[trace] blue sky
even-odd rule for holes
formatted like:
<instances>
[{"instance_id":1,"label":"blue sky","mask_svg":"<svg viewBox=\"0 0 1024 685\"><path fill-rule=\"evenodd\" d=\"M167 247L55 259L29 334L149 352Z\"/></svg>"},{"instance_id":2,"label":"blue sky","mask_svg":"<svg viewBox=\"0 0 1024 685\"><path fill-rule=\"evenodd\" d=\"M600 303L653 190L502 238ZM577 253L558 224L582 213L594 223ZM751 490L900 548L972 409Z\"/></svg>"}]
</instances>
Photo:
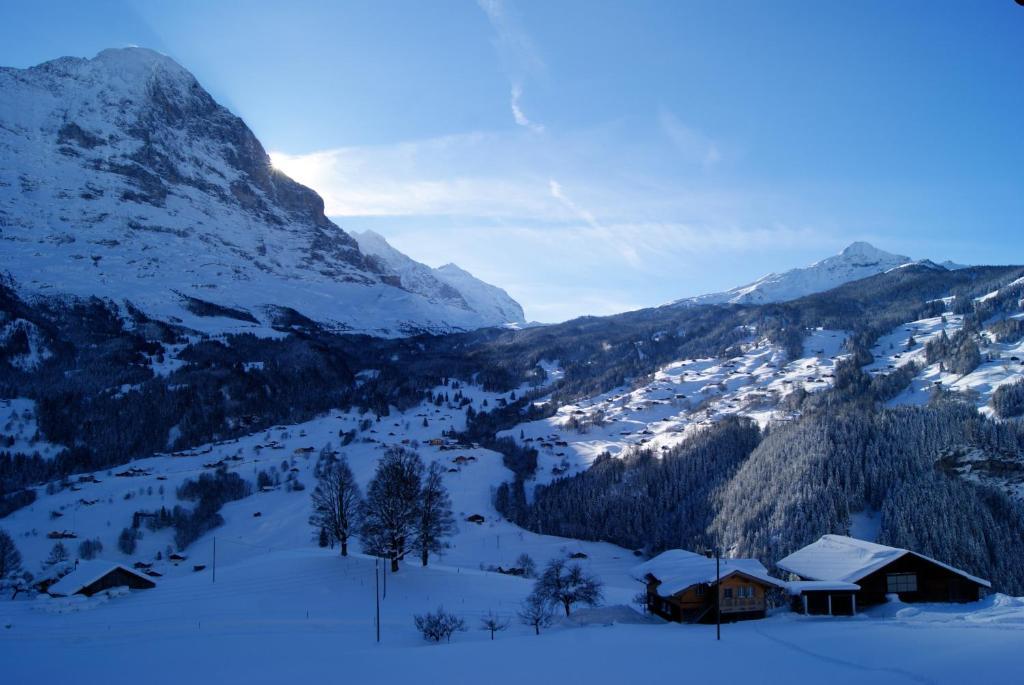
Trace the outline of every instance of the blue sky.
<instances>
[{"instance_id":1,"label":"blue sky","mask_svg":"<svg viewBox=\"0 0 1024 685\"><path fill-rule=\"evenodd\" d=\"M168 54L187 67L216 98L246 120L282 168L323 194L330 215L346 230L375 229L408 255L436 266L451 260L509 291L535 320L554 321L581 314L605 314L726 288L830 255L856 239L907 255L974 263L1024 263L1024 59L1024 9L1010 0L962 2L705 2L456 0L429 2L14 2L6 0L0 27L0 65L25 67L62 55L91 56L107 46L142 45Z\"/></svg>"}]
</instances>

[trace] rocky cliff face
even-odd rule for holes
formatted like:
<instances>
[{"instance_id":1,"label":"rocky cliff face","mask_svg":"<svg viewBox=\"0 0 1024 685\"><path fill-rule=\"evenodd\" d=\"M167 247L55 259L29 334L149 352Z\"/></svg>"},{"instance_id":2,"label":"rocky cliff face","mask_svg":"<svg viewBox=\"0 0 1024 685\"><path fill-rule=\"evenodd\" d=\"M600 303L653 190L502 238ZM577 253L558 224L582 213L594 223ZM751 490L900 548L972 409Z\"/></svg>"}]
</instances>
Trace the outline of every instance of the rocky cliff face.
<instances>
[{"instance_id":1,"label":"rocky cliff face","mask_svg":"<svg viewBox=\"0 0 1024 685\"><path fill-rule=\"evenodd\" d=\"M353 238L326 217L320 196L274 169L265 150L242 120L214 101L190 73L169 58L147 49L105 50L92 59L62 58L26 70L0 68L0 270L7 271L23 292L37 296L98 296L137 306L151 316L176 320L205 331L259 328L274 321L275 312L289 308L330 328L385 335L462 330L505 322L467 306L460 294L438 298L403 287L401 276L380 259L366 255ZM212 303L215 308L195 307L195 301Z\"/></svg>"}]
</instances>

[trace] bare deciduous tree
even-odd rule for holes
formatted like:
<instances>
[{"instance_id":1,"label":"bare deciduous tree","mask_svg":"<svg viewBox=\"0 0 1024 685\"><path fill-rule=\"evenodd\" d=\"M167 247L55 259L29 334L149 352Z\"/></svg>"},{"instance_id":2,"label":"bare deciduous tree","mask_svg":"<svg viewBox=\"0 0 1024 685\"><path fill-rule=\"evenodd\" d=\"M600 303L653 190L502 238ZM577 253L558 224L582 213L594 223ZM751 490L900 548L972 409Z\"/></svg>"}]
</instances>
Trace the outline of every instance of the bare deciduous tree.
<instances>
[{"instance_id":1,"label":"bare deciduous tree","mask_svg":"<svg viewBox=\"0 0 1024 685\"><path fill-rule=\"evenodd\" d=\"M356 529L362 498L359 487L346 459L342 458L323 469L312 495L313 512L308 523L324 532L330 540L339 543L341 556L347 556L349 539Z\"/></svg>"},{"instance_id":2,"label":"bare deciduous tree","mask_svg":"<svg viewBox=\"0 0 1024 685\"><path fill-rule=\"evenodd\" d=\"M419 502L419 515L412 547L420 552L422 565L427 567L430 552L438 553L443 547L444 539L456 531L451 508L451 500L443 482L444 468L439 462L432 462L427 469L423 482Z\"/></svg>"},{"instance_id":3,"label":"bare deciduous tree","mask_svg":"<svg viewBox=\"0 0 1024 685\"><path fill-rule=\"evenodd\" d=\"M446 611L440 606L436 612L429 612L423 615L415 615L414 620L416 627L427 641L439 642L443 640L450 641L452 634L457 631L466 631L464 620L457 616Z\"/></svg>"},{"instance_id":4,"label":"bare deciduous tree","mask_svg":"<svg viewBox=\"0 0 1024 685\"><path fill-rule=\"evenodd\" d=\"M422 461L417 453L400 447L393 447L386 452L378 464L376 472L367 490L367 494L361 512L360 538L367 553L390 558L392 572L399 571L399 561L403 559L414 536L419 518L419 501L423 470Z\"/></svg>"},{"instance_id":5,"label":"bare deciduous tree","mask_svg":"<svg viewBox=\"0 0 1024 685\"><path fill-rule=\"evenodd\" d=\"M593 606L599 603L602 598L602 584L594 577L585 573L579 564L568 565L564 559L553 559L546 567L534 586L534 593L550 604L563 606L566 616L569 616L573 605L582 604Z\"/></svg>"},{"instance_id":6,"label":"bare deciduous tree","mask_svg":"<svg viewBox=\"0 0 1024 685\"><path fill-rule=\"evenodd\" d=\"M535 593L531 593L522 604L518 613L521 623L534 627L536 635L540 635L540 628L549 626L553 619L553 612L549 603Z\"/></svg>"},{"instance_id":7,"label":"bare deciduous tree","mask_svg":"<svg viewBox=\"0 0 1024 685\"><path fill-rule=\"evenodd\" d=\"M491 640L495 640L495 633L506 630L510 625L510 619L506 617L502 617L496 614L492 611L488 611L488 613L481 618L481 629L489 631Z\"/></svg>"}]
</instances>

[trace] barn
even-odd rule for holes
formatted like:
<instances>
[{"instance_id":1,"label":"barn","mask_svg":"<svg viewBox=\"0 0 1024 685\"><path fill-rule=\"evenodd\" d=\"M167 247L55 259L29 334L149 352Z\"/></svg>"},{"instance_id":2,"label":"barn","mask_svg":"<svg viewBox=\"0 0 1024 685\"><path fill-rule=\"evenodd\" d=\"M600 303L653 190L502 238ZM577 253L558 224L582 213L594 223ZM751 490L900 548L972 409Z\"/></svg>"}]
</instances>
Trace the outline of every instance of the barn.
<instances>
[{"instance_id":1,"label":"barn","mask_svg":"<svg viewBox=\"0 0 1024 685\"><path fill-rule=\"evenodd\" d=\"M991 583L967 572L913 551L879 544L840 535L825 535L817 541L791 554L778 562L777 567L811 583L793 583L789 590L801 599L794 601L810 613L826 613L810 609L812 604L821 608L821 598L833 594L831 604L835 610L837 598L844 610L830 613L855 613L857 607L884 603L889 595L897 595L903 602L971 602L983 597L991 589ZM847 610L847 596L853 605Z\"/></svg>"},{"instance_id":2,"label":"barn","mask_svg":"<svg viewBox=\"0 0 1024 685\"><path fill-rule=\"evenodd\" d=\"M654 614L674 622L714 622L716 618L716 596L720 605L722 621L730 621L763 618L767 609L766 593L774 589L784 588L785 583L770 576L764 566L756 559L721 559L719 569L714 558L678 549L667 551L632 569L630 574L637 580L646 584L647 592L647 608Z\"/></svg>"},{"instance_id":3,"label":"barn","mask_svg":"<svg viewBox=\"0 0 1024 685\"><path fill-rule=\"evenodd\" d=\"M117 587L127 587L131 589L150 589L155 587L155 582L143 575L120 564L113 562L98 560L78 561L75 569L50 586L47 591L53 597L63 597L77 594L91 596L101 591Z\"/></svg>"}]
</instances>

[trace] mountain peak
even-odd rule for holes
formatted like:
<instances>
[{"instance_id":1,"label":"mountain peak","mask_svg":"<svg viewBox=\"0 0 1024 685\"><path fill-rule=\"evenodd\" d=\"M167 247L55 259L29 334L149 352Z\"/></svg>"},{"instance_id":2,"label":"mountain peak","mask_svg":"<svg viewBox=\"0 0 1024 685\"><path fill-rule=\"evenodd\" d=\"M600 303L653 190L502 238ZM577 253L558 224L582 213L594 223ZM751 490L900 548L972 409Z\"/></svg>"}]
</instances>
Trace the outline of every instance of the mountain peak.
<instances>
[{"instance_id":1,"label":"mountain peak","mask_svg":"<svg viewBox=\"0 0 1024 685\"><path fill-rule=\"evenodd\" d=\"M44 73L57 78L69 78L83 83L100 84L144 95L150 83L157 79L164 84L173 84L184 90L188 91L198 87L198 83L193 75L169 56L147 48L138 47L106 48L92 58L63 57L48 61L26 70L30 72Z\"/></svg>"},{"instance_id":2,"label":"mountain peak","mask_svg":"<svg viewBox=\"0 0 1024 685\"><path fill-rule=\"evenodd\" d=\"M864 278L912 263L911 258L887 252L864 241L856 241L847 246L840 253L817 262L807 267L792 269L783 273L770 273L751 283L725 292L708 294L680 301L681 304L716 304L721 303L758 304L787 301L818 292L822 292L846 283Z\"/></svg>"},{"instance_id":3,"label":"mountain peak","mask_svg":"<svg viewBox=\"0 0 1024 685\"><path fill-rule=\"evenodd\" d=\"M855 241L842 250L840 254L842 256L860 256L873 255L881 252L880 250L869 243L864 241Z\"/></svg>"},{"instance_id":4,"label":"mountain peak","mask_svg":"<svg viewBox=\"0 0 1024 685\"><path fill-rule=\"evenodd\" d=\"M445 272L453 274L472 275L464 269L463 269L456 264L451 262L449 262L435 269L440 272Z\"/></svg>"},{"instance_id":5,"label":"mountain peak","mask_svg":"<svg viewBox=\"0 0 1024 685\"><path fill-rule=\"evenodd\" d=\"M502 289L482 281L463 269L451 263L435 269L414 260L392 247L383 236L371 230L351 233L364 253L380 260L391 271L398 274L401 287L411 292L418 293L429 299L445 301L475 313L484 325L524 324L525 317L521 306Z\"/></svg>"},{"instance_id":6,"label":"mountain peak","mask_svg":"<svg viewBox=\"0 0 1024 685\"><path fill-rule=\"evenodd\" d=\"M414 281L414 263L373 233L361 238L377 247L364 253L354 239L325 216L323 199L274 168L262 145L241 119L216 102L188 70L166 55L143 47L104 50L92 58L64 57L25 69L0 68L0 212L8 247L0 252L0 273L7 272L20 290L64 296L130 299L132 307L155 319L173 320L194 329L213 332L277 326L278 312L288 308L330 329L384 335L464 330L514 321L518 304L484 310L467 303L459 288L424 269L422 282Z\"/></svg>"},{"instance_id":7,"label":"mountain peak","mask_svg":"<svg viewBox=\"0 0 1024 685\"><path fill-rule=\"evenodd\" d=\"M905 261L911 261L909 257L898 255L884 251L865 241L855 241L842 250L838 256L853 259L862 259L885 260L899 259Z\"/></svg>"},{"instance_id":8,"label":"mountain peak","mask_svg":"<svg viewBox=\"0 0 1024 685\"><path fill-rule=\"evenodd\" d=\"M131 68L135 69L139 68L152 70L159 69L186 73L190 73L172 58L164 54L149 48L134 46L128 46L120 48L108 48L101 51L90 61L114 67Z\"/></svg>"}]
</instances>

